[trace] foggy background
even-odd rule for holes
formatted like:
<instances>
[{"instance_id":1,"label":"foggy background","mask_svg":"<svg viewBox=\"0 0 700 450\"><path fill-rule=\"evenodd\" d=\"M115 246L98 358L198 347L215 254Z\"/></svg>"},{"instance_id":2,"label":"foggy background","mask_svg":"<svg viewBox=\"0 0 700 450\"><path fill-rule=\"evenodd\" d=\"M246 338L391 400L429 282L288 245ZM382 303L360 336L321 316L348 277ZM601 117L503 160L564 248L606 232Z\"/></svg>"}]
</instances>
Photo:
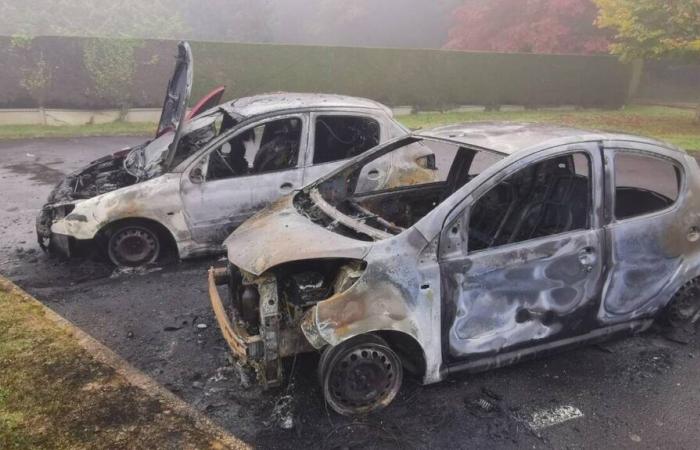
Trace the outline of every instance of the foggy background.
<instances>
[{"instance_id":1,"label":"foggy background","mask_svg":"<svg viewBox=\"0 0 700 450\"><path fill-rule=\"evenodd\" d=\"M193 0L0 0L0 35L28 35L113 36L147 38L172 38L197 40L382 47L415 48L441 48L446 44L452 12L465 1L458 0Z\"/></svg>"}]
</instances>

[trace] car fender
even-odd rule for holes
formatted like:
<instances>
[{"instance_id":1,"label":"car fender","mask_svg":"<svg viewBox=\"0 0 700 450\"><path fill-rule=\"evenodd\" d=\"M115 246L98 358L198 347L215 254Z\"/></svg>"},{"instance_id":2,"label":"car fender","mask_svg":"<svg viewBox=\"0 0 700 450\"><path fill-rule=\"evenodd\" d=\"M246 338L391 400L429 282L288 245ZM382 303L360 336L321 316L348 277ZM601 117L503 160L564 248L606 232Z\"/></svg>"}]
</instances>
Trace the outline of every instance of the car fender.
<instances>
[{"instance_id":1,"label":"car fender","mask_svg":"<svg viewBox=\"0 0 700 450\"><path fill-rule=\"evenodd\" d=\"M179 193L179 182L180 174L171 173L140 183L110 192L85 200L77 202L73 211L64 218L58 220L50 227L53 233L70 236L82 240L92 239L107 226L115 221L133 218L154 220L167 228L177 242L189 239L189 232L182 209Z\"/></svg>"},{"instance_id":2,"label":"car fender","mask_svg":"<svg viewBox=\"0 0 700 450\"><path fill-rule=\"evenodd\" d=\"M354 337L369 333L385 331L399 332L409 336L421 347L426 366L424 377L425 384L441 380L440 368L442 363L440 325L440 292L439 269L436 263L428 262L427 266L415 270L396 270L396 261L417 258L414 245L402 246L405 250L397 254L398 246L384 241L369 254L367 269L360 279L350 288L318 303L306 313L301 326L303 333L311 345L318 349L327 345L336 346ZM424 254L435 253L432 245L425 248ZM417 243L421 239L416 235L414 239L406 239ZM408 233L418 233L413 229Z\"/></svg>"}]
</instances>

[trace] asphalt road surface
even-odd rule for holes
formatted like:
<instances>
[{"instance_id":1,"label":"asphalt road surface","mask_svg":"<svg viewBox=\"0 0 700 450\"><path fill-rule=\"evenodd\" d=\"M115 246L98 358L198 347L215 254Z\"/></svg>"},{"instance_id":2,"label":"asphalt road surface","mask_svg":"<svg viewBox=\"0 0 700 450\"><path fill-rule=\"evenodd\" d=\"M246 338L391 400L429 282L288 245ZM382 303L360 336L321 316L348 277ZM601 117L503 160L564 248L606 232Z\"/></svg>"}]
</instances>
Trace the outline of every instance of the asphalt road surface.
<instances>
[{"instance_id":1,"label":"asphalt road surface","mask_svg":"<svg viewBox=\"0 0 700 450\"><path fill-rule=\"evenodd\" d=\"M48 258L40 250L34 239L34 218L53 185L61 176L100 156L138 142L142 138L87 138L83 139L54 139L0 142L0 231L0 271L51 307L244 440L260 448L426 448L697 448L700 428L700 338L691 335L685 345L665 338L655 332L581 349L477 375L457 375L439 384L425 387L408 378L397 400L386 411L350 421L331 412L323 405L314 370L317 357L311 354L293 362L292 383L270 392L247 386L230 364L224 342L219 333L206 295L206 270L217 258L176 263L139 273L118 273L106 264L89 261L62 262Z\"/></svg>"}]
</instances>

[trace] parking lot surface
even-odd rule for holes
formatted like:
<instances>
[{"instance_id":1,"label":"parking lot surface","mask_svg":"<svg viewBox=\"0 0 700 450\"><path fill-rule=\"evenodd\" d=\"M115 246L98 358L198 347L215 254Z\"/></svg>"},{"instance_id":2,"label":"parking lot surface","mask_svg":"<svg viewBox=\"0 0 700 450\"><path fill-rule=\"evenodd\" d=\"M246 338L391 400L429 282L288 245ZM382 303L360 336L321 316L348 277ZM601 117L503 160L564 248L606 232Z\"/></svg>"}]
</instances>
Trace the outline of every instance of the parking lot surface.
<instances>
[{"instance_id":1,"label":"parking lot surface","mask_svg":"<svg viewBox=\"0 0 700 450\"><path fill-rule=\"evenodd\" d=\"M65 174L102 155L139 142L142 138L107 138L55 139L0 142L0 231L0 271L56 311L117 352L122 357L201 410L244 441L261 448L446 448L465 447L488 448L697 448L700 399L700 339L697 335L669 338L654 332L537 360L478 375L459 375L427 388L408 378L397 400L386 410L365 418L345 419L324 408L315 373L316 355L309 355L288 363L293 374L287 386L266 392L248 384L232 367L206 295L206 271L218 258L172 263L137 272L115 271L105 263L90 261L57 261L43 254L34 240L34 219L53 185Z\"/></svg>"}]
</instances>

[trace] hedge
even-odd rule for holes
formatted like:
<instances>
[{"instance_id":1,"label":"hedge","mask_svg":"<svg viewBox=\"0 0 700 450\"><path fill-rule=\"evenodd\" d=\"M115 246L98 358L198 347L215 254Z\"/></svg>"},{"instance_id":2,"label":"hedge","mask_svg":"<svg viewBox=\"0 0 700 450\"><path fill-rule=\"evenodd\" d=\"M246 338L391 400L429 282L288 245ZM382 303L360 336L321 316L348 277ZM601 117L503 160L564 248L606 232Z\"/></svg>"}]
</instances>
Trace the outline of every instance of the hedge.
<instances>
[{"instance_id":1,"label":"hedge","mask_svg":"<svg viewBox=\"0 0 700 450\"><path fill-rule=\"evenodd\" d=\"M384 49L232 43L192 42L195 75L193 101L214 87L222 84L227 86L226 99L270 91L302 91L329 92L369 97L390 105L407 105L419 108L444 108L456 105L523 105L529 107L566 105L613 108L624 105L631 71L629 67L608 56L513 54L483 53L414 49ZM8 37L0 38L0 108L44 106L58 108L114 108L116 100L100 94L85 63L84 51L88 38L62 37L38 37L28 42L19 43ZM176 41L140 40L133 43L133 78L129 84L128 101L131 107L160 106L176 50ZM38 72L42 59L49 70L50 78L44 86L31 92L27 87L30 74Z\"/></svg>"}]
</instances>

